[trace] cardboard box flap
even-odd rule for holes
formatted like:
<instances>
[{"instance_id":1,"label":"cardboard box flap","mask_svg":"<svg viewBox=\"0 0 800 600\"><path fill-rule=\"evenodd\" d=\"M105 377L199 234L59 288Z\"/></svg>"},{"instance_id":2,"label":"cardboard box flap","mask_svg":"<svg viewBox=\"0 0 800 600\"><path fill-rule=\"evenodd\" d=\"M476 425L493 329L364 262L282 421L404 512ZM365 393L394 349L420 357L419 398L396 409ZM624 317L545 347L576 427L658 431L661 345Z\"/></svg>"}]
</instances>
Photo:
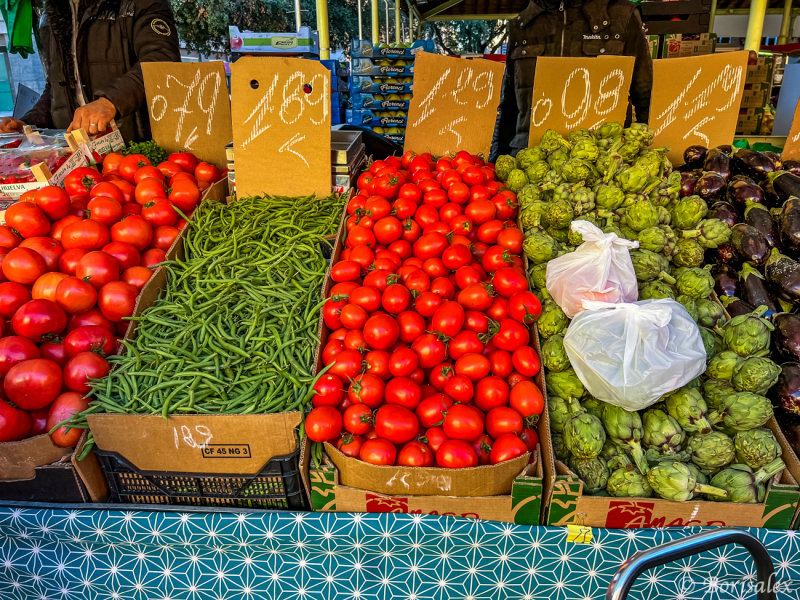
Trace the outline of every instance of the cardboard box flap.
<instances>
[{"instance_id":1,"label":"cardboard box flap","mask_svg":"<svg viewBox=\"0 0 800 600\"><path fill-rule=\"evenodd\" d=\"M357 459L346 456L326 442L326 452L339 471L339 479L342 485L370 490L378 493L394 495L441 495L465 497L486 496L493 496L510 493L513 482L528 462L530 453L509 461L495 465L461 469L406 467L372 465Z\"/></svg>"},{"instance_id":2,"label":"cardboard box flap","mask_svg":"<svg viewBox=\"0 0 800 600\"><path fill-rule=\"evenodd\" d=\"M144 471L178 471L192 473L223 473L256 474L272 457L288 455L299 447L295 430L302 420L302 412L263 415L193 415L171 416L167 419L154 415L98 414L89 416L88 421L98 449L117 452L137 468Z\"/></svg>"},{"instance_id":3,"label":"cardboard box flap","mask_svg":"<svg viewBox=\"0 0 800 600\"><path fill-rule=\"evenodd\" d=\"M108 487L104 475L100 468L98 460L94 452L90 452L83 460L76 460L81 453L88 434L84 432L80 439L75 451L70 457L70 461L87 491L92 502L102 502L108 497Z\"/></svg>"},{"instance_id":4,"label":"cardboard box flap","mask_svg":"<svg viewBox=\"0 0 800 600\"><path fill-rule=\"evenodd\" d=\"M0 444L0 480L21 480L35 478L35 467L51 464L71 453L72 449L55 446L47 433L14 442L7 442Z\"/></svg>"}]
</instances>

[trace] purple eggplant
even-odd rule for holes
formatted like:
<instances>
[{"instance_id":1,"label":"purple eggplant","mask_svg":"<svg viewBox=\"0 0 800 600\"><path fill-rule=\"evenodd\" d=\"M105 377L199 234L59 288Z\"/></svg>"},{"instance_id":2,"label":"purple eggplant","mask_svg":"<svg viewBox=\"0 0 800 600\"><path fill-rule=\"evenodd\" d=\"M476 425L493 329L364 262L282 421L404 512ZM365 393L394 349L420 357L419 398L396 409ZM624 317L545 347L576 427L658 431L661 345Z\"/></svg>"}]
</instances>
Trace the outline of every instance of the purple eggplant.
<instances>
[{"instance_id":1,"label":"purple eggplant","mask_svg":"<svg viewBox=\"0 0 800 600\"><path fill-rule=\"evenodd\" d=\"M772 322L775 328L772 334L772 348L776 355L785 360L800 361L800 315L784 312L775 314L772 318Z\"/></svg>"},{"instance_id":2,"label":"purple eggplant","mask_svg":"<svg viewBox=\"0 0 800 600\"><path fill-rule=\"evenodd\" d=\"M694 194L694 192L698 176L694 171L689 172L681 172L681 184L680 197L686 197Z\"/></svg>"},{"instance_id":3,"label":"purple eggplant","mask_svg":"<svg viewBox=\"0 0 800 600\"><path fill-rule=\"evenodd\" d=\"M732 204L740 214L743 214L749 203L755 203L760 204L764 202L765 198L764 192L760 186L743 180L737 180L729 183L726 188L727 201Z\"/></svg>"},{"instance_id":4,"label":"purple eggplant","mask_svg":"<svg viewBox=\"0 0 800 600\"><path fill-rule=\"evenodd\" d=\"M731 160L732 173L745 175L756 181L762 181L771 173L775 170L773 162L766 156L763 153L747 149L738 149L734 154Z\"/></svg>"},{"instance_id":5,"label":"purple eggplant","mask_svg":"<svg viewBox=\"0 0 800 600\"><path fill-rule=\"evenodd\" d=\"M782 371L776 384L769 390L768 395L773 402L777 405L783 407L786 411L795 415L800 415L800 363L794 362L790 362L781 365Z\"/></svg>"},{"instance_id":6,"label":"purple eggplant","mask_svg":"<svg viewBox=\"0 0 800 600\"><path fill-rule=\"evenodd\" d=\"M688 146L684 151L683 156L685 164L693 168L702 168L705 160L708 149L706 147L699 145Z\"/></svg>"},{"instance_id":7,"label":"purple eggplant","mask_svg":"<svg viewBox=\"0 0 800 600\"><path fill-rule=\"evenodd\" d=\"M718 147L709 150L706 154L706 157L703 166L703 170L707 172L713 172L717 173L726 180L730 177L731 173L730 157L730 153L725 153Z\"/></svg>"},{"instance_id":8,"label":"purple eggplant","mask_svg":"<svg viewBox=\"0 0 800 600\"><path fill-rule=\"evenodd\" d=\"M755 307L736 297L721 296L720 300L723 305L729 314L733 317L739 316L751 313L755 310Z\"/></svg>"},{"instance_id":9,"label":"purple eggplant","mask_svg":"<svg viewBox=\"0 0 800 600\"><path fill-rule=\"evenodd\" d=\"M715 147L718 151L730 157L733 153L735 149L732 145L728 144L724 145L720 145Z\"/></svg>"},{"instance_id":10,"label":"purple eggplant","mask_svg":"<svg viewBox=\"0 0 800 600\"><path fill-rule=\"evenodd\" d=\"M769 256L770 247L764 235L757 229L745 223L741 223L734 225L731 229L731 243L741 260L754 266L757 266L765 264Z\"/></svg>"},{"instance_id":11,"label":"purple eggplant","mask_svg":"<svg viewBox=\"0 0 800 600\"><path fill-rule=\"evenodd\" d=\"M783 170L784 166L783 161L780 155L774 152L770 151L764 151L762 154L766 157L772 162L773 166L773 171Z\"/></svg>"},{"instance_id":12,"label":"purple eggplant","mask_svg":"<svg viewBox=\"0 0 800 600\"><path fill-rule=\"evenodd\" d=\"M800 176L800 161L796 160L784 160L783 163L783 169L794 175Z\"/></svg>"},{"instance_id":13,"label":"purple eggplant","mask_svg":"<svg viewBox=\"0 0 800 600\"><path fill-rule=\"evenodd\" d=\"M785 250L795 256L800 256L800 199L796 198L791 198L785 202L781 211L780 222L780 240Z\"/></svg>"},{"instance_id":14,"label":"purple eggplant","mask_svg":"<svg viewBox=\"0 0 800 600\"><path fill-rule=\"evenodd\" d=\"M779 231L778 226L768 209L760 204L750 203L745 210L744 216L745 216L744 222L752 226L761 231L770 247L776 247L780 248ZM800 234L800 229L797 233Z\"/></svg>"},{"instance_id":15,"label":"purple eggplant","mask_svg":"<svg viewBox=\"0 0 800 600\"><path fill-rule=\"evenodd\" d=\"M731 176L728 180L729 184L733 182L739 181L755 185L757 182L747 175L738 174Z\"/></svg>"},{"instance_id":16,"label":"purple eggplant","mask_svg":"<svg viewBox=\"0 0 800 600\"><path fill-rule=\"evenodd\" d=\"M731 227L740 221L740 217L733 205L727 202L720 201L713 204L706 218L714 218L723 221Z\"/></svg>"},{"instance_id":17,"label":"purple eggplant","mask_svg":"<svg viewBox=\"0 0 800 600\"><path fill-rule=\"evenodd\" d=\"M716 172L709 171L704 173L696 182L694 192L707 201L712 200L720 199L726 191L726 182L725 178Z\"/></svg>"},{"instance_id":18,"label":"purple eggplant","mask_svg":"<svg viewBox=\"0 0 800 600\"><path fill-rule=\"evenodd\" d=\"M779 296L788 301L797 302L800 298L800 264L787 256L780 253L777 248L773 248L766 263L765 272L767 280Z\"/></svg>"},{"instance_id":19,"label":"purple eggplant","mask_svg":"<svg viewBox=\"0 0 800 600\"><path fill-rule=\"evenodd\" d=\"M715 265L712 272L715 283L714 290L720 298L725 297L733 298L737 296L739 291L739 280L737 272L732 268L726 265Z\"/></svg>"},{"instance_id":20,"label":"purple eggplant","mask_svg":"<svg viewBox=\"0 0 800 600\"><path fill-rule=\"evenodd\" d=\"M779 310L774 300L771 296L767 288L766 282L762 274L746 262L739 273L740 287L742 294L742 298L748 303L754 306L766 305L767 309L765 316L769 316L775 313Z\"/></svg>"},{"instance_id":21,"label":"purple eggplant","mask_svg":"<svg viewBox=\"0 0 800 600\"><path fill-rule=\"evenodd\" d=\"M784 171L778 171L773 173L768 177L768 181L771 185L771 188L775 195L781 203L792 197L800 197L800 176Z\"/></svg>"}]
</instances>

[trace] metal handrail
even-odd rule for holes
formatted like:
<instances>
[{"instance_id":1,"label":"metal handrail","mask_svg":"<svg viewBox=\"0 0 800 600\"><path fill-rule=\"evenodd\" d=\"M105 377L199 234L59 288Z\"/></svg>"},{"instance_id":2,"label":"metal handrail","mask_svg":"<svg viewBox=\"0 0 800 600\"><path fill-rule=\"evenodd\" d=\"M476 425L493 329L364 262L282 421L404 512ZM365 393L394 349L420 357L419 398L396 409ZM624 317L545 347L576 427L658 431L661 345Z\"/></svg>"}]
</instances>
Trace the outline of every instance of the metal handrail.
<instances>
[{"instance_id":1,"label":"metal handrail","mask_svg":"<svg viewBox=\"0 0 800 600\"><path fill-rule=\"evenodd\" d=\"M624 600L638 576L648 569L733 543L744 546L749 552L756 564L758 584L757 589L757 600L776 600L774 580L775 576L773 563L765 546L754 536L742 530L730 528L723 528L676 540L636 554L624 562L613 577L606 594L606 600Z\"/></svg>"}]
</instances>

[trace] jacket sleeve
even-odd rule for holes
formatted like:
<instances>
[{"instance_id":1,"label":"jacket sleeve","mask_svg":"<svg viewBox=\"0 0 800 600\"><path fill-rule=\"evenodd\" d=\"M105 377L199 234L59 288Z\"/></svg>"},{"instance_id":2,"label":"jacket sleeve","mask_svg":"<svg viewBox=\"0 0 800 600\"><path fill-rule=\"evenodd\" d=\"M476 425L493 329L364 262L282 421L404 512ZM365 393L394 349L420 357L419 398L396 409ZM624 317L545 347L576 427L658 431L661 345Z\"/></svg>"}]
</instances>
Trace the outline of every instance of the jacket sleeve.
<instances>
[{"instance_id":1,"label":"jacket sleeve","mask_svg":"<svg viewBox=\"0 0 800 600\"><path fill-rule=\"evenodd\" d=\"M120 117L127 116L140 108L146 103L146 99L141 66L142 62L172 61L179 62L181 58L177 30L168 0L137 0L134 17L132 45L137 61L129 70L110 85L94 93L95 98L105 97L114 104Z\"/></svg>"},{"instance_id":2,"label":"jacket sleeve","mask_svg":"<svg viewBox=\"0 0 800 600\"><path fill-rule=\"evenodd\" d=\"M48 81L39 99L36 103L26 114L21 117L21 121L27 124L40 128L53 128L51 109L51 85Z\"/></svg>"},{"instance_id":3,"label":"jacket sleeve","mask_svg":"<svg viewBox=\"0 0 800 600\"><path fill-rule=\"evenodd\" d=\"M648 123L653 75L653 62L640 15L638 9L633 11L625 36L626 41L624 54L635 58L630 94L631 100L636 112L636 121Z\"/></svg>"},{"instance_id":4,"label":"jacket sleeve","mask_svg":"<svg viewBox=\"0 0 800 600\"><path fill-rule=\"evenodd\" d=\"M492 147L492 159L502 154L507 154L511 151L510 143L516 134L516 130L519 111L516 100L514 76L514 62L509 56L506 62L505 73L502 85L502 94Z\"/></svg>"}]
</instances>

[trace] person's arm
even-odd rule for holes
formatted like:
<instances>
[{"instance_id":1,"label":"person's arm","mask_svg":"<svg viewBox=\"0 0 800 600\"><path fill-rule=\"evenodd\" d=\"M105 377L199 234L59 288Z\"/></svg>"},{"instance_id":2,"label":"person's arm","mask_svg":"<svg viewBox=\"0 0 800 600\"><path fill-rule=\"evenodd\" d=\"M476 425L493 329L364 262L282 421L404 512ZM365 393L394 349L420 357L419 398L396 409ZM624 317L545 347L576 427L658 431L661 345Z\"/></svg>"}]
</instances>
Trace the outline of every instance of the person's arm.
<instances>
[{"instance_id":1,"label":"person's arm","mask_svg":"<svg viewBox=\"0 0 800 600\"><path fill-rule=\"evenodd\" d=\"M51 84L47 82L43 91L35 105L24 115L20 118L22 122L39 128L53 128L51 109Z\"/></svg>"},{"instance_id":2,"label":"person's arm","mask_svg":"<svg viewBox=\"0 0 800 600\"><path fill-rule=\"evenodd\" d=\"M136 6L133 36L133 46L138 62L112 84L100 90L94 90L94 98L105 98L113 104L119 116L127 116L145 104L146 99L141 66L141 62L174 61L179 62L181 58L177 32L172 13L168 0L138 0Z\"/></svg>"},{"instance_id":3,"label":"person's arm","mask_svg":"<svg viewBox=\"0 0 800 600\"><path fill-rule=\"evenodd\" d=\"M633 56L635 60L630 92L631 102L635 108L636 120L640 122L648 122L650 105L653 74L653 64L649 46L638 9L633 11L625 36L626 42L624 52L626 56Z\"/></svg>"},{"instance_id":4,"label":"person's arm","mask_svg":"<svg viewBox=\"0 0 800 600\"><path fill-rule=\"evenodd\" d=\"M492 154L494 158L503 154L508 154L511 150L510 144L516 133L517 123L519 111L516 100L516 93L514 85L514 61L507 56L505 72L502 88L502 99L499 109L499 113L495 129Z\"/></svg>"}]
</instances>

